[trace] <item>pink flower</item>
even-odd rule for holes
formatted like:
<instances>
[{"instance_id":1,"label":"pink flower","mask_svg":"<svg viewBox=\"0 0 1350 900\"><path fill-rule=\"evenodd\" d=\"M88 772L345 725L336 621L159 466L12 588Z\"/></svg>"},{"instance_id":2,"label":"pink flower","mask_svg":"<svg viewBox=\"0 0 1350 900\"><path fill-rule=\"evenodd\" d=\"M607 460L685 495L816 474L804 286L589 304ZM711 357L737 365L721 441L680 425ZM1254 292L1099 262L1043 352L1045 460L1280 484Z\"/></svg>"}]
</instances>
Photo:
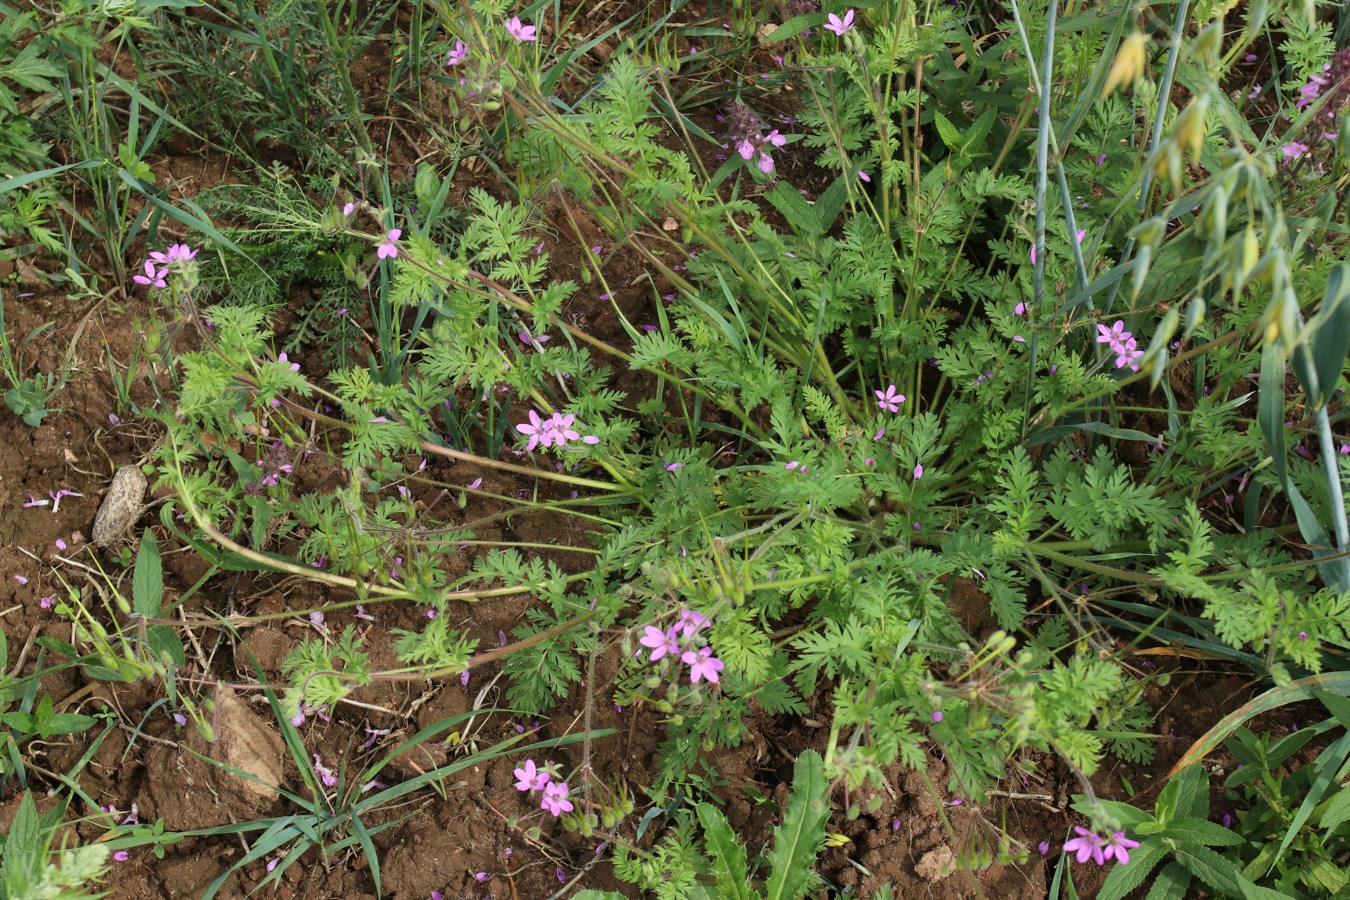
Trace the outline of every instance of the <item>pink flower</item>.
<instances>
[{"instance_id":1,"label":"pink flower","mask_svg":"<svg viewBox=\"0 0 1350 900\"><path fill-rule=\"evenodd\" d=\"M1281 148L1286 163L1294 161L1309 151L1309 146L1299 142L1292 142Z\"/></svg>"},{"instance_id":2,"label":"pink flower","mask_svg":"<svg viewBox=\"0 0 1350 900\"><path fill-rule=\"evenodd\" d=\"M398 240L401 236L401 229L394 228L386 232L386 240L377 247L377 256L382 259L387 258L396 258L398 255L398 248L394 242Z\"/></svg>"},{"instance_id":3,"label":"pink flower","mask_svg":"<svg viewBox=\"0 0 1350 900\"><path fill-rule=\"evenodd\" d=\"M780 134L778 130L774 129L765 137L765 141L771 145L781 147L786 145L787 141L786 136Z\"/></svg>"},{"instance_id":4,"label":"pink flower","mask_svg":"<svg viewBox=\"0 0 1350 900\"><path fill-rule=\"evenodd\" d=\"M527 452L532 451L537 446L541 444L546 448L552 445L554 438L551 430L533 409L528 412L529 423L520 423L515 425L516 430L522 434L529 436L529 440L526 448Z\"/></svg>"},{"instance_id":5,"label":"pink flower","mask_svg":"<svg viewBox=\"0 0 1350 900\"><path fill-rule=\"evenodd\" d=\"M1080 826L1075 826L1074 830L1079 836L1065 842L1063 849L1066 852L1074 852L1078 863L1086 863L1090 857L1098 865L1103 865L1105 861L1105 855L1103 851L1103 840L1099 836Z\"/></svg>"},{"instance_id":6,"label":"pink flower","mask_svg":"<svg viewBox=\"0 0 1350 900\"><path fill-rule=\"evenodd\" d=\"M758 168L765 174L771 174L774 169L774 164L770 154L760 151L757 161Z\"/></svg>"},{"instance_id":7,"label":"pink flower","mask_svg":"<svg viewBox=\"0 0 1350 900\"><path fill-rule=\"evenodd\" d=\"M447 57L446 66L454 66L464 61L467 57L467 47L461 40L456 40L455 45L449 52Z\"/></svg>"},{"instance_id":8,"label":"pink flower","mask_svg":"<svg viewBox=\"0 0 1350 900\"><path fill-rule=\"evenodd\" d=\"M517 768L512 772L518 780L515 786L518 791L532 791L544 789L551 781L551 774L545 770L539 770L532 759L527 759L522 768Z\"/></svg>"},{"instance_id":9,"label":"pink flower","mask_svg":"<svg viewBox=\"0 0 1350 900\"><path fill-rule=\"evenodd\" d=\"M298 363L290 361L286 353L282 351L277 358L277 362L284 365L288 365L291 371L300 371L300 366Z\"/></svg>"},{"instance_id":10,"label":"pink flower","mask_svg":"<svg viewBox=\"0 0 1350 900\"><path fill-rule=\"evenodd\" d=\"M655 662L668 655L673 655L679 652L678 635L675 629L665 631L654 626L649 625L644 627L644 636L638 641L641 645L648 648L652 651L648 662Z\"/></svg>"},{"instance_id":11,"label":"pink flower","mask_svg":"<svg viewBox=\"0 0 1350 900\"><path fill-rule=\"evenodd\" d=\"M121 862L126 861L129 857L128 851L122 850L114 853L112 858L116 861Z\"/></svg>"},{"instance_id":12,"label":"pink flower","mask_svg":"<svg viewBox=\"0 0 1350 900\"><path fill-rule=\"evenodd\" d=\"M335 787L338 783L338 779L333 773L331 769L322 764L320 754L313 754L315 772L319 775L322 782L325 787Z\"/></svg>"},{"instance_id":13,"label":"pink flower","mask_svg":"<svg viewBox=\"0 0 1350 900\"><path fill-rule=\"evenodd\" d=\"M842 19L837 15L832 13L827 16L827 23L824 27L838 36L842 36L854 27L855 10L849 8Z\"/></svg>"},{"instance_id":14,"label":"pink flower","mask_svg":"<svg viewBox=\"0 0 1350 900\"><path fill-rule=\"evenodd\" d=\"M697 684L704 679L712 683L718 683L719 679L718 673L725 667L722 661L712 656L713 651L711 647L706 646L696 651L687 651L681 655L681 661L690 666L691 683Z\"/></svg>"},{"instance_id":15,"label":"pink flower","mask_svg":"<svg viewBox=\"0 0 1350 900\"><path fill-rule=\"evenodd\" d=\"M1131 333L1124 330L1124 320L1118 320L1109 328L1103 324L1098 324L1097 328L1099 333L1096 340L1099 343L1111 344L1113 348L1118 344L1122 344L1131 338Z\"/></svg>"},{"instance_id":16,"label":"pink flower","mask_svg":"<svg viewBox=\"0 0 1350 900\"><path fill-rule=\"evenodd\" d=\"M1102 854L1104 859L1110 859L1113 855L1122 866L1130 861L1128 850L1139 847L1139 842L1127 838L1123 831L1118 831L1106 840Z\"/></svg>"},{"instance_id":17,"label":"pink flower","mask_svg":"<svg viewBox=\"0 0 1350 900\"><path fill-rule=\"evenodd\" d=\"M874 393L881 409L888 412L895 413L899 412L899 404L904 403L906 399L904 395L897 392L894 384L888 386L885 392L875 389Z\"/></svg>"},{"instance_id":18,"label":"pink flower","mask_svg":"<svg viewBox=\"0 0 1350 900\"><path fill-rule=\"evenodd\" d=\"M755 152L755 145L748 139L742 139L736 146L736 151L747 161L751 159Z\"/></svg>"},{"instance_id":19,"label":"pink flower","mask_svg":"<svg viewBox=\"0 0 1350 900\"><path fill-rule=\"evenodd\" d=\"M544 788L544 795L541 801L541 808L550 812L556 817L565 812L574 811L574 806L567 798L570 792L568 785L564 782L548 783Z\"/></svg>"},{"instance_id":20,"label":"pink flower","mask_svg":"<svg viewBox=\"0 0 1350 900\"><path fill-rule=\"evenodd\" d=\"M872 179L865 171L859 170L857 174L860 180L866 183L870 183Z\"/></svg>"},{"instance_id":21,"label":"pink flower","mask_svg":"<svg viewBox=\"0 0 1350 900\"><path fill-rule=\"evenodd\" d=\"M686 637L691 637L701 630L711 626L711 621L705 615L693 610L684 610L679 615L679 620L673 629L673 631Z\"/></svg>"},{"instance_id":22,"label":"pink flower","mask_svg":"<svg viewBox=\"0 0 1350 900\"><path fill-rule=\"evenodd\" d=\"M917 464L913 470L913 476L916 481L921 479L924 472L924 468L921 464Z\"/></svg>"},{"instance_id":23,"label":"pink flower","mask_svg":"<svg viewBox=\"0 0 1350 900\"><path fill-rule=\"evenodd\" d=\"M537 41L536 27L532 25L523 25L518 16L513 16L505 25L507 32L518 42Z\"/></svg>"},{"instance_id":24,"label":"pink flower","mask_svg":"<svg viewBox=\"0 0 1350 900\"><path fill-rule=\"evenodd\" d=\"M164 252L152 252L148 255L150 260L168 266L178 263L186 263L195 257L198 251L191 248L185 244L173 244Z\"/></svg>"},{"instance_id":25,"label":"pink flower","mask_svg":"<svg viewBox=\"0 0 1350 900\"><path fill-rule=\"evenodd\" d=\"M1142 350L1138 350L1135 339L1131 336L1124 345L1113 345L1112 349L1117 355L1116 368L1122 368L1128 366L1132 371L1139 372L1139 367L1136 362L1145 354Z\"/></svg>"},{"instance_id":26,"label":"pink flower","mask_svg":"<svg viewBox=\"0 0 1350 900\"><path fill-rule=\"evenodd\" d=\"M167 284L165 280L167 269L157 269L152 261L146 260L144 264L144 274L137 274L132 277L133 282L146 286L152 286L158 288L166 288Z\"/></svg>"}]
</instances>

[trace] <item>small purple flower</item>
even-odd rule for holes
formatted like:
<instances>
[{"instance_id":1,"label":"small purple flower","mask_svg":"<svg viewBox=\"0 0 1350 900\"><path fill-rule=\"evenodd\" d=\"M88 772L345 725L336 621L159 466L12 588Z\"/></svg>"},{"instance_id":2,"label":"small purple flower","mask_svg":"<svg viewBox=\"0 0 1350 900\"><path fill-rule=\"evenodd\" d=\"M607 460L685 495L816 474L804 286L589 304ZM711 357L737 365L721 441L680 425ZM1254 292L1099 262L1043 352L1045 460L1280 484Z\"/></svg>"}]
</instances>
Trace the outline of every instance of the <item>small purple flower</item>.
<instances>
[{"instance_id":1,"label":"small purple flower","mask_svg":"<svg viewBox=\"0 0 1350 900\"><path fill-rule=\"evenodd\" d=\"M681 655L681 659L685 664L690 666L690 676L692 684L696 684L705 679L712 683L719 683L719 673L724 667L724 663L712 655L713 651L711 647L706 646L696 651L687 651Z\"/></svg>"},{"instance_id":2,"label":"small purple flower","mask_svg":"<svg viewBox=\"0 0 1350 900\"><path fill-rule=\"evenodd\" d=\"M849 8L842 19L838 15L831 13L827 15L827 22L824 27L828 30L841 37L854 27L855 10Z\"/></svg>"},{"instance_id":3,"label":"small purple flower","mask_svg":"<svg viewBox=\"0 0 1350 900\"><path fill-rule=\"evenodd\" d=\"M1039 843L1037 850L1043 858L1049 854L1050 845L1048 840L1044 840Z\"/></svg>"},{"instance_id":4,"label":"small purple flower","mask_svg":"<svg viewBox=\"0 0 1350 900\"><path fill-rule=\"evenodd\" d=\"M1074 826L1074 831L1079 835L1064 843L1063 851L1067 853L1071 852L1076 854L1076 859L1079 864L1086 863L1090 858L1099 866L1105 864L1105 855L1103 849L1104 842L1102 838L1087 829L1080 826Z\"/></svg>"},{"instance_id":5,"label":"small purple flower","mask_svg":"<svg viewBox=\"0 0 1350 900\"><path fill-rule=\"evenodd\" d=\"M541 790L550 784L552 777L548 771L539 769L533 759L527 759L523 767L515 769L513 773L517 779L516 789L523 792Z\"/></svg>"},{"instance_id":6,"label":"small purple flower","mask_svg":"<svg viewBox=\"0 0 1350 900\"><path fill-rule=\"evenodd\" d=\"M115 861L122 862L126 861L129 857L128 851L122 850L114 853L112 857Z\"/></svg>"},{"instance_id":7,"label":"small purple flower","mask_svg":"<svg viewBox=\"0 0 1350 900\"><path fill-rule=\"evenodd\" d=\"M395 228L387 231L385 241L380 244L377 249L377 256L382 259L389 258L396 258L400 252L395 242L401 238L401 229Z\"/></svg>"},{"instance_id":8,"label":"small purple flower","mask_svg":"<svg viewBox=\"0 0 1350 900\"><path fill-rule=\"evenodd\" d=\"M446 66L454 66L459 64L467 58L468 52L468 48L461 40L456 40L455 45L449 52L447 57Z\"/></svg>"},{"instance_id":9,"label":"small purple flower","mask_svg":"<svg viewBox=\"0 0 1350 900\"><path fill-rule=\"evenodd\" d=\"M1298 142L1292 142L1281 147L1282 154L1286 163L1296 160L1308 152L1310 148L1308 145Z\"/></svg>"},{"instance_id":10,"label":"small purple flower","mask_svg":"<svg viewBox=\"0 0 1350 900\"><path fill-rule=\"evenodd\" d=\"M541 801L541 808L552 813L555 817L559 816L564 812L574 811L574 805L567 799L570 793L569 786L564 782L551 782L544 786L544 794Z\"/></svg>"},{"instance_id":11,"label":"small purple flower","mask_svg":"<svg viewBox=\"0 0 1350 900\"><path fill-rule=\"evenodd\" d=\"M168 269L157 269L152 261L146 260L143 268L144 274L139 274L132 276L132 281L145 286L152 286L158 288L167 288L165 279Z\"/></svg>"},{"instance_id":12,"label":"small purple flower","mask_svg":"<svg viewBox=\"0 0 1350 900\"><path fill-rule=\"evenodd\" d=\"M1106 839L1102 852L1103 860L1109 860L1114 856L1119 863L1123 865L1128 863L1130 858L1128 851L1139 846L1139 842L1127 838L1123 831L1116 831L1110 838Z\"/></svg>"},{"instance_id":13,"label":"small purple flower","mask_svg":"<svg viewBox=\"0 0 1350 900\"><path fill-rule=\"evenodd\" d=\"M915 481L920 480L924 473L924 467L920 464L916 464L913 470L913 476Z\"/></svg>"},{"instance_id":14,"label":"small purple flower","mask_svg":"<svg viewBox=\"0 0 1350 900\"><path fill-rule=\"evenodd\" d=\"M315 772L319 775L322 782L325 787L335 787L338 783L338 779L333 773L331 769L322 764L320 755L316 753L313 756Z\"/></svg>"},{"instance_id":15,"label":"small purple flower","mask_svg":"<svg viewBox=\"0 0 1350 900\"><path fill-rule=\"evenodd\" d=\"M944 715L941 710L936 710L931 714L932 722L939 723L943 721Z\"/></svg>"},{"instance_id":16,"label":"small purple flower","mask_svg":"<svg viewBox=\"0 0 1350 900\"><path fill-rule=\"evenodd\" d=\"M537 40L537 36L536 27L532 25L524 25L518 16L514 16L505 23L506 32L517 42L529 42Z\"/></svg>"},{"instance_id":17,"label":"small purple flower","mask_svg":"<svg viewBox=\"0 0 1350 900\"><path fill-rule=\"evenodd\" d=\"M894 384L890 384L884 392L880 390L875 390L874 394L877 399L879 407L883 410L893 413L899 412L899 405L905 402L906 398L903 394L898 393Z\"/></svg>"},{"instance_id":18,"label":"small purple flower","mask_svg":"<svg viewBox=\"0 0 1350 900\"><path fill-rule=\"evenodd\" d=\"M648 648L652 651L648 661L655 662L668 655L674 655L679 652L678 636L674 628L666 631L654 626L649 625L644 627L644 636L638 641L641 645Z\"/></svg>"}]
</instances>

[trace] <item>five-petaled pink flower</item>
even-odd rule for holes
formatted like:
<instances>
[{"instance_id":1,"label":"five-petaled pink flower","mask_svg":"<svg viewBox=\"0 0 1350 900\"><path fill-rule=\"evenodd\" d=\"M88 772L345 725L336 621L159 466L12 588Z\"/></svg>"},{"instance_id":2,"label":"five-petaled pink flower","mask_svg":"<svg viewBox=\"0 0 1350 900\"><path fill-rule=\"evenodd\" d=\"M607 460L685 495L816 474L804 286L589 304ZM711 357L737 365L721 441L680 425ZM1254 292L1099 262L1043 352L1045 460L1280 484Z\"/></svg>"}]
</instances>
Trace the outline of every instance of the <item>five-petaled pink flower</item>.
<instances>
[{"instance_id":1,"label":"five-petaled pink flower","mask_svg":"<svg viewBox=\"0 0 1350 900\"><path fill-rule=\"evenodd\" d=\"M530 410L528 414L529 423L520 423L515 426L519 432L530 437L526 448L527 452L532 451L541 443L546 448L553 444L553 436L551 428L547 427L536 411Z\"/></svg>"},{"instance_id":2,"label":"five-petaled pink flower","mask_svg":"<svg viewBox=\"0 0 1350 900\"><path fill-rule=\"evenodd\" d=\"M382 259L387 258L396 258L399 252L395 243L401 236L401 229L396 228L386 231L386 240L377 247L377 256Z\"/></svg>"},{"instance_id":3,"label":"five-petaled pink flower","mask_svg":"<svg viewBox=\"0 0 1350 900\"><path fill-rule=\"evenodd\" d=\"M644 635L638 642L652 651L649 658L649 662L655 662L668 655L674 655L679 652L678 635L675 629L665 631L654 626L649 625L644 627Z\"/></svg>"},{"instance_id":4,"label":"five-petaled pink flower","mask_svg":"<svg viewBox=\"0 0 1350 900\"><path fill-rule=\"evenodd\" d=\"M454 66L464 61L467 57L468 47L461 40L456 40L455 45L449 52L446 63L447 66Z\"/></svg>"},{"instance_id":5,"label":"five-petaled pink flower","mask_svg":"<svg viewBox=\"0 0 1350 900\"><path fill-rule=\"evenodd\" d=\"M1113 855L1121 865L1129 863L1128 850L1139 847L1139 842L1127 838L1123 831L1116 831L1110 838L1106 839L1103 854L1104 859L1110 859Z\"/></svg>"},{"instance_id":6,"label":"five-petaled pink flower","mask_svg":"<svg viewBox=\"0 0 1350 900\"><path fill-rule=\"evenodd\" d=\"M562 814L560 813L573 811L574 806L567 798L570 793L569 786L564 782L548 783L544 788L544 793L541 803L541 808L552 813L555 817Z\"/></svg>"},{"instance_id":7,"label":"five-petaled pink flower","mask_svg":"<svg viewBox=\"0 0 1350 900\"><path fill-rule=\"evenodd\" d=\"M536 28L532 25L524 25L518 16L513 16L506 24L506 31L518 42L525 42L537 40Z\"/></svg>"},{"instance_id":8,"label":"five-petaled pink flower","mask_svg":"<svg viewBox=\"0 0 1350 900\"><path fill-rule=\"evenodd\" d=\"M849 8L842 19L837 15L832 13L827 16L827 23L824 27L838 36L842 36L847 32L852 29L854 25L855 11Z\"/></svg>"},{"instance_id":9,"label":"five-petaled pink flower","mask_svg":"<svg viewBox=\"0 0 1350 900\"><path fill-rule=\"evenodd\" d=\"M1097 324L1098 332L1097 342L1113 345L1123 342L1131 337L1131 333L1124 330L1125 323L1121 320L1117 320L1113 325L1108 328L1105 324Z\"/></svg>"},{"instance_id":10,"label":"five-petaled pink flower","mask_svg":"<svg viewBox=\"0 0 1350 900\"><path fill-rule=\"evenodd\" d=\"M906 399L904 395L897 392L895 385L890 384L885 392L876 389L874 393L882 410L894 413L899 412L899 404L904 403Z\"/></svg>"},{"instance_id":11,"label":"five-petaled pink flower","mask_svg":"<svg viewBox=\"0 0 1350 900\"><path fill-rule=\"evenodd\" d=\"M191 260L196 256L198 251L191 248L185 244L173 244L164 252L151 252L149 256L150 260L167 266L177 263L185 263Z\"/></svg>"},{"instance_id":12,"label":"five-petaled pink flower","mask_svg":"<svg viewBox=\"0 0 1350 900\"><path fill-rule=\"evenodd\" d=\"M522 768L516 768L513 773L518 780L515 786L519 791L532 791L544 789L551 781L551 776L548 771L538 769L533 759L527 759Z\"/></svg>"},{"instance_id":13,"label":"five-petaled pink flower","mask_svg":"<svg viewBox=\"0 0 1350 900\"><path fill-rule=\"evenodd\" d=\"M713 651L711 647L706 646L696 651L690 650L682 654L681 661L690 666L690 674L691 682L696 684L705 679L711 683L718 683L719 679L718 673L725 667L722 661L712 656Z\"/></svg>"},{"instance_id":14,"label":"five-petaled pink flower","mask_svg":"<svg viewBox=\"0 0 1350 900\"><path fill-rule=\"evenodd\" d=\"M1077 863L1086 863L1090 858L1098 865L1103 865L1106 859L1103 849L1103 839L1087 829L1080 826L1074 826L1074 830L1079 836L1065 842L1063 849L1067 852L1072 852L1076 854Z\"/></svg>"},{"instance_id":15,"label":"five-petaled pink flower","mask_svg":"<svg viewBox=\"0 0 1350 900\"><path fill-rule=\"evenodd\" d=\"M144 264L144 274L133 275L132 280L138 284L160 288L168 287L165 278L168 269L157 269L152 261L147 259Z\"/></svg>"}]
</instances>

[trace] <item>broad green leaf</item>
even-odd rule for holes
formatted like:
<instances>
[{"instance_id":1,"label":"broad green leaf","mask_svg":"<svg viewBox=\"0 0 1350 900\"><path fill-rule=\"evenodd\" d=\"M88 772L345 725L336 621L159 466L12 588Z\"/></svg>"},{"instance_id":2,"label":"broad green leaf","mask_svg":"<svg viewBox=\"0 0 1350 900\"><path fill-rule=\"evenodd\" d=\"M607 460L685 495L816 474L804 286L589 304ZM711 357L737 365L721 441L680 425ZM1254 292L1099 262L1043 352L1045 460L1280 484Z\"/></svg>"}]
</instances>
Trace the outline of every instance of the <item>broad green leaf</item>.
<instances>
[{"instance_id":1,"label":"broad green leaf","mask_svg":"<svg viewBox=\"0 0 1350 900\"><path fill-rule=\"evenodd\" d=\"M149 625L146 631L146 644L155 660L160 662L166 654L174 665L181 667L185 665L185 653L182 642L172 627L161 624Z\"/></svg>"},{"instance_id":2,"label":"broad green leaf","mask_svg":"<svg viewBox=\"0 0 1350 900\"><path fill-rule=\"evenodd\" d=\"M805 894L812 881L811 875L824 835L824 827L829 815L829 807L826 801L829 783L825 775L823 759L815 750L805 750L796 762L792 790L783 822L775 831L774 846L767 859L771 874L767 889L768 900L795 900Z\"/></svg>"},{"instance_id":3,"label":"broad green leaf","mask_svg":"<svg viewBox=\"0 0 1350 900\"><path fill-rule=\"evenodd\" d=\"M1220 846L1234 846L1242 843L1243 838L1229 829L1207 820L1195 818L1180 818L1169 822L1163 834L1181 843Z\"/></svg>"},{"instance_id":4,"label":"broad green leaf","mask_svg":"<svg viewBox=\"0 0 1350 900\"><path fill-rule=\"evenodd\" d=\"M709 803L701 803L695 808L703 828L712 872L716 882L712 890L716 900L749 900L757 896L750 887L746 851L738 839L724 815Z\"/></svg>"},{"instance_id":5,"label":"broad green leaf","mask_svg":"<svg viewBox=\"0 0 1350 900\"><path fill-rule=\"evenodd\" d=\"M1192 880L1191 875L1178 863L1174 861L1165 866L1159 871L1157 879L1153 884L1146 896L1146 900L1184 900Z\"/></svg>"},{"instance_id":6,"label":"broad green leaf","mask_svg":"<svg viewBox=\"0 0 1350 900\"><path fill-rule=\"evenodd\" d=\"M24 897L38 883L43 866L41 841L37 811L30 791L25 791L10 829L4 848L3 880L0 884L7 888L11 897Z\"/></svg>"},{"instance_id":7,"label":"broad green leaf","mask_svg":"<svg viewBox=\"0 0 1350 900\"><path fill-rule=\"evenodd\" d=\"M818 236L824 232L828 226L823 227L815 208L784 180L780 180L774 187L764 195L784 217L791 227L802 231L809 235Z\"/></svg>"},{"instance_id":8,"label":"broad green leaf","mask_svg":"<svg viewBox=\"0 0 1350 900\"><path fill-rule=\"evenodd\" d=\"M1319 396L1309 398L1315 407L1323 406L1334 393L1350 348L1350 263L1341 262L1329 275L1321 308L1315 320L1309 326L1313 329L1310 341L1310 350L1317 377Z\"/></svg>"},{"instance_id":9,"label":"broad green leaf","mask_svg":"<svg viewBox=\"0 0 1350 900\"><path fill-rule=\"evenodd\" d=\"M143 534L133 575L133 607L136 614L149 619L159 616L163 590L163 578L161 558L153 533L147 528Z\"/></svg>"},{"instance_id":10,"label":"broad green leaf","mask_svg":"<svg viewBox=\"0 0 1350 900\"><path fill-rule=\"evenodd\" d=\"M1343 788L1324 806L1319 819L1319 824L1323 830L1329 832L1335 829L1350 818L1350 788Z\"/></svg>"},{"instance_id":11,"label":"broad green leaf","mask_svg":"<svg viewBox=\"0 0 1350 900\"><path fill-rule=\"evenodd\" d=\"M1097 896L1097 900L1121 900L1142 883L1168 852L1163 840L1151 840L1141 842L1141 846L1130 852L1130 862L1125 865L1117 865L1112 868Z\"/></svg>"},{"instance_id":12,"label":"broad green leaf","mask_svg":"<svg viewBox=\"0 0 1350 900\"><path fill-rule=\"evenodd\" d=\"M55 735L76 734L82 733L93 727L98 720L90 716L78 714L59 713L50 716L40 724L41 736L45 738Z\"/></svg>"},{"instance_id":13,"label":"broad green leaf","mask_svg":"<svg viewBox=\"0 0 1350 900\"><path fill-rule=\"evenodd\" d=\"M1285 447L1284 404L1284 386L1285 360L1277 342L1270 342L1263 348L1258 397L1258 420L1274 463L1275 473L1282 487L1288 485L1287 463Z\"/></svg>"}]
</instances>

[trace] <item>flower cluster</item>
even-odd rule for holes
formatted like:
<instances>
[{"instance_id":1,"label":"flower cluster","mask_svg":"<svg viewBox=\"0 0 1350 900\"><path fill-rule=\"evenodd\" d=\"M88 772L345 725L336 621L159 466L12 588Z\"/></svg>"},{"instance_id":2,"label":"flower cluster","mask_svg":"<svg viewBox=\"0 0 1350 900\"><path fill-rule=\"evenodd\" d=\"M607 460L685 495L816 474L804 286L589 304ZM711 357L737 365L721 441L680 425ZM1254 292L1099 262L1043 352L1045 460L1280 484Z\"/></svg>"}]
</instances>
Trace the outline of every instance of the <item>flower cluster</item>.
<instances>
[{"instance_id":1,"label":"flower cluster","mask_svg":"<svg viewBox=\"0 0 1350 900\"><path fill-rule=\"evenodd\" d=\"M141 274L132 275L132 280L138 284L162 289L167 287L167 277L171 271L185 270L189 262L199 253L185 244L173 244L164 252L155 251L150 253L148 258L144 261Z\"/></svg>"},{"instance_id":2,"label":"flower cluster","mask_svg":"<svg viewBox=\"0 0 1350 900\"><path fill-rule=\"evenodd\" d=\"M1108 344L1110 349L1116 356L1116 368L1128 367L1135 372L1139 371L1138 360L1143 357L1144 352L1138 349L1136 340L1129 331L1124 331L1124 320L1117 320L1112 326L1108 327L1102 324L1098 324L1098 333L1097 342Z\"/></svg>"},{"instance_id":3,"label":"flower cluster","mask_svg":"<svg viewBox=\"0 0 1350 900\"><path fill-rule=\"evenodd\" d=\"M724 667L724 663L713 655L713 651L700 632L711 625L711 620L696 611L687 610L681 612L676 623L669 628L664 630L652 625L645 626L643 636L638 642L650 650L649 662L656 662L668 656L674 658L677 654L682 663L689 666L691 683L696 684L703 680L717 684L720 678L719 673Z\"/></svg>"},{"instance_id":4,"label":"flower cluster","mask_svg":"<svg viewBox=\"0 0 1350 900\"><path fill-rule=\"evenodd\" d=\"M786 146L787 138L776 129L771 130L767 135L763 133L762 123L745 104L731 103L725 118L728 125L728 133L729 143L744 160L749 161L754 157L759 170L767 175L775 170L770 148Z\"/></svg>"},{"instance_id":5,"label":"flower cluster","mask_svg":"<svg viewBox=\"0 0 1350 900\"><path fill-rule=\"evenodd\" d=\"M529 438L526 451L532 451L538 446L564 448L568 442L577 440L590 445L599 444L600 438L591 435L583 436L573 428L575 417L571 414L564 415L556 412L548 419L541 419L537 411L531 410L528 415L529 421L515 424L516 430Z\"/></svg>"},{"instance_id":6,"label":"flower cluster","mask_svg":"<svg viewBox=\"0 0 1350 900\"><path fill-rule=\"evenodd\" d=\"M527 759L522 767L514 769L513 773L517 780L515 786L519 791L532 793L542 790L541 807L556 817L565 812L573 812L574 806L569 799L570 789L566 782L554 781L555 773L550 763L541 768L537 766L533 759Z\"/></svg>"},{"instance_id":7,"label":"flower cluster","mask_svg":"<svg viewBox=\"0 0 1350 900\"><path fill-rule=\"evenodd\" d=\"M1090 859L1097 865L1103 865L1114 857L1121 865L1129 863L1129 850L1139 847L1138 842L1128 838L1123 831L1116 831L1109 837L1104 838L1081 826L1075 826L1074 830L1078 836L1065 842L1063 849L1067 853L1075 853L1077 862L1084 863Z\"/></svg>"}]
</instances>

